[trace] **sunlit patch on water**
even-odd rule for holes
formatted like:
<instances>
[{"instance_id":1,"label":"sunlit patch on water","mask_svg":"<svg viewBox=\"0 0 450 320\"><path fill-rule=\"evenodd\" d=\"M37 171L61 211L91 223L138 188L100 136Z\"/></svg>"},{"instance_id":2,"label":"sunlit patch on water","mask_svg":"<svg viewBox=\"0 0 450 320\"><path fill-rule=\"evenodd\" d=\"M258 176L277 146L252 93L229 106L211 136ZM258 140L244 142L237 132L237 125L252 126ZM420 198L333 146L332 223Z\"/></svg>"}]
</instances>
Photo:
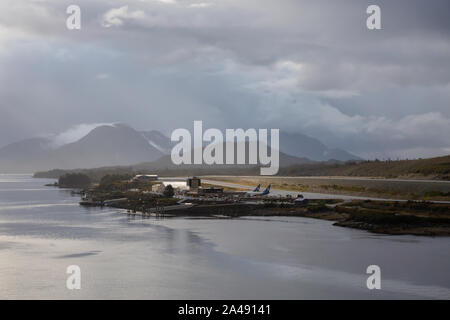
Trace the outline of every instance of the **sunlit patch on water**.
<instances>
[{"instance_id":1,"label":"sunlit patch on water","mask_svg":"<svg viewBox=\"0 0 450 320\"><path fill-rule=\"evenodd\" d=\"M43 204L32 204L12 205L5 205L0 207L0 210L11 210L26 209L45 208L61 206L79 206L78 202L73 202L75 203L63 203Z\"/></svg>"}]
</instances>

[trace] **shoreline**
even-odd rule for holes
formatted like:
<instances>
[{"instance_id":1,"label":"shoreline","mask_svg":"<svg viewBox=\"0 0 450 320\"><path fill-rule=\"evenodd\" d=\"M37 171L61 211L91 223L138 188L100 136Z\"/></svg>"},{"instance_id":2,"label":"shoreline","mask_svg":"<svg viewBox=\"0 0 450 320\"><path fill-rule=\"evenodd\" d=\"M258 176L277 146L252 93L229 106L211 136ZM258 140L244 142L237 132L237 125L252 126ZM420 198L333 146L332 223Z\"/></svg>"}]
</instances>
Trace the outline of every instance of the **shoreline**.
<instances>
[{"instance_id":1,"label":"shoreline","mask_svg":"<svg viewBox=\"0 0 450 320\"><path fill-rule=\"evenodd\" d=\"M143 217L190 217L220 219L227 219L245 216L274 216L311 218L332 221L334 226L363 230L376 234L399 235L432 236L450 236L450 204L437 202L379 199L351 199L347 197L319 198L308 198L304 203L295 204L291 195L272 197L253 198L236 200L224 199L193 198L184 204L176 198L156 196L149 194L115 190L99 192L90 189L90 200L81 199L79 204L85 206L110 207L124 210L123 213L133 216L139 215ZM56 183L48 186L61 188ZM82 193L77 189L76 193Z\"/></svg>"},{"instance_id":2,"label":"shoreline","mask_svg":"<svg viewBox=\"0 0 450 320\"><path fill-rule=\"evenodd\" d=\"M431 220L434 218L426 218L412 222L376 223L356 220L353 215L334 209L338 206L331 207L327 204L325 208L319 205L305 206L292 205L274 206L268 206L264 204L222 204L220 205L201 205L193 206L171 210L156 209L155 211L147 211L133 210L123 205L114 205L108 206L120 209L124 209L123 213L133 217L137 215L143 218L155 217L160 218L187 217L221 219L231 219L246 216L256 216L260 217L267 216L312 218L321 220L332 221L334 226L363 230L376 234L397 235L432 236L450 236L450 221L438 222Z\"/></svg>"}]
</instances>

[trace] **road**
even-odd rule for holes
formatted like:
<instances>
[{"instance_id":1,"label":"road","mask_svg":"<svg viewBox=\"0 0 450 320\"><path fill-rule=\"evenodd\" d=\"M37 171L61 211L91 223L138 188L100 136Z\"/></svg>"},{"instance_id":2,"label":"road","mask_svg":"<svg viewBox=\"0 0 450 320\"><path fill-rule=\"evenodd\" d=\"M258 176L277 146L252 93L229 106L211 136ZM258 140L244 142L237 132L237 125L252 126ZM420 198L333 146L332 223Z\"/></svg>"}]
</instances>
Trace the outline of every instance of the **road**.
<instances>
[{"instance_id":1,"label":"road","mask_svg":"<svg viewBox=\"0 0 450 320\"><path fill-rule=\"evenodd\" d=\"M415 179L401 179L387 178L365 177L358 177L336 176L264 176L265 179L277 179L281 178L286 179L303 179L326 180L338 180L361 181L379 181L402 182L408 182L429 183L450 183L450 180L437 180ZM220 178L221 177L228 178L232 178L236 176L212 176L212 175L208 177ZM261 176L238 176L241 178L257 178Z\"/></svg>"}]
</instances>

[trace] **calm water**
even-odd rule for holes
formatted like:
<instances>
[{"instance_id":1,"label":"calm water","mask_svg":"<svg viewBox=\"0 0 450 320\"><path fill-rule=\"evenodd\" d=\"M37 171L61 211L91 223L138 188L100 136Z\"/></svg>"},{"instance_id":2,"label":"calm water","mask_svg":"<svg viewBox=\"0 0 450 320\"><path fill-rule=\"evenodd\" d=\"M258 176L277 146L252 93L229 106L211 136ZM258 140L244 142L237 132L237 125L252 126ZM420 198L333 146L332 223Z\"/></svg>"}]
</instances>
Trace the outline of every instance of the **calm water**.
<instances>
[{"instance_id":1,"label":"calm water","mask_svg":"<svg viewBox=\"0 0 450 320\"><path fill-rule=\"evenodd\" d=\"M174 218L168 219L133 219L114 209L88 209L77 206L78 199L68 191L42 186L52 180L34 179L25 175L0 175L0 298L63 299L69 298L108 299L198 299L203 298L230 299L375 298L439 298L450 299L450 238L426 238L410 236L378 236L363 231L334 227L330 222L304 218L259 218L251 217L227 220ZM380 265L382 274L382 289L369 291L366 287L366 267L372 264ZM82 275L81 290L66 290L66 268L70 265L80 265Z\"/></svg>"}]
</instances>

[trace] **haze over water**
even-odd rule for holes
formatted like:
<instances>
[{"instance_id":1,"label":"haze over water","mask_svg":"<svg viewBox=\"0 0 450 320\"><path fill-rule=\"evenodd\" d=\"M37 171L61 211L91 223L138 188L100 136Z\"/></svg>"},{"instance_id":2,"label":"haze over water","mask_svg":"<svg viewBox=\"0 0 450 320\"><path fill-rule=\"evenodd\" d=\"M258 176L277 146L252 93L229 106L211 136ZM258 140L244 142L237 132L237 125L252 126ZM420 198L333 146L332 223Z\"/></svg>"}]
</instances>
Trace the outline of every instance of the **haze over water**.
<instances>
[{"instance_id":1,"label":"haze over water","mask_svg":"<svg viewBox=\"0 0 450 320\"><path fill-rule=\"evenodd\" d=\"M332 226L332 222L305 218L287 217L247 217L236 219L195 219L177 218L155 219L130 218L119 210L108 208L85 208L78 205L79 197L71 195L71 191L43 186L54 180L34 179L29 175L0 175L0 299L103 299L229 299L376 298L450 298L450 238L438 238L376 235L363 231ZM380 265L382 275L382 290L367 290L365 269L372 264ZM67 290L66 285L66 267L77 264L81 269L81 290Z\"/></svg>"}]
</instances>

